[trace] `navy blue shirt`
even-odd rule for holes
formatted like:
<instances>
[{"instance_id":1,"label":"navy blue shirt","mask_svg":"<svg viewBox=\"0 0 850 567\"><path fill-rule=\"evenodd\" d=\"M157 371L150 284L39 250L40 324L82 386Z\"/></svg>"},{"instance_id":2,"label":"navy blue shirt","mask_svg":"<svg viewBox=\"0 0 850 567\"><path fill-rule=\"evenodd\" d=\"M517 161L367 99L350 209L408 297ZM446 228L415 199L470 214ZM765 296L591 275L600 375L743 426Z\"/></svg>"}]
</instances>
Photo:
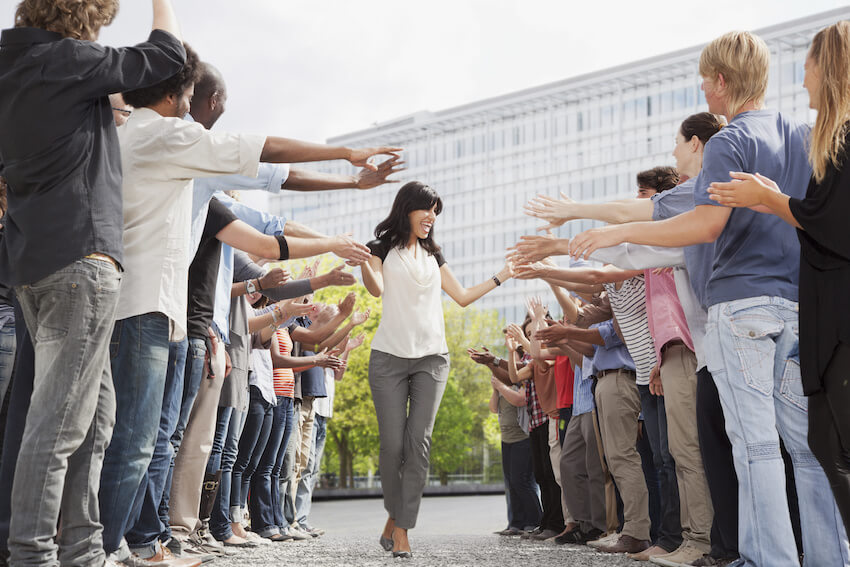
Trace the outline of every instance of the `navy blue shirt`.
<instances>
[{"instance_id":1,"label":"navy blue shirt","mask_svg":"<svg viewBox=\"0 0 850 567\"><path fill-rule=\"evenodd\" d=\"M314 366L305 370L300 373L301 397L327 397L327 392L324 379L324 368ZM302 327L307 328L313 323L308 317L300 317L295 320ZM301 350L299 356L313 356L316 352L308 350Z\"/></svg>"},{"instance_id":2,"label":"navy blue shirt","mask_svg":"<svg viewBox=\"0 0 850 567\"><path fill-rule=\"evenodd\" d=\"M182 43L165 31L153 30L147 42L128 48L109 48L90 41L71 39L43 29L21 27L3 30L0 42L0 158L9 187L5 231L0 248L0 273L7 284L16 285L35 282L90 253L105 253L121 263L123 253L122 173L118 140L108 95L153 85L175 75L186 61Z\"/></svg>"},{"instance_id":3,"label":"navy blue shirt","mask_svg":"<svg viewBox=\"0 0 850 567\"><path fill-rule=\"evenodd\" d=\"M799 246L795 229L774 215L755 212L744 208L734 208L721 234L715 243L715 253L706 290L705 306L747 298L762 296L780 297L794 301L798 300ZM730 180L729 171L757 172L775 181L784 193L799 199L805 195L811 173L806 147L810 129L807 125L790 120L773 110L758 110L740 113L706 143L703 159L703 169L697 178L694 190L694 205L720 205L709 198L708 188L712 182Z\"/></svg>"}]
</instances>

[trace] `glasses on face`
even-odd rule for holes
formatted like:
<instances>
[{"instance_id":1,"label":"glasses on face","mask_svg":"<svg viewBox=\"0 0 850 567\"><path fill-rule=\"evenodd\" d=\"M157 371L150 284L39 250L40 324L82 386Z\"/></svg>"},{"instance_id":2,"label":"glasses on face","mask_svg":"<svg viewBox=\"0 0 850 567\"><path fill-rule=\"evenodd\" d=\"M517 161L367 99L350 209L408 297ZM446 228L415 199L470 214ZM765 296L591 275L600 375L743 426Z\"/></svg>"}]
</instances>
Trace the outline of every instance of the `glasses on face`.
<instances>
[{"instance_id":1,"label":"glasses on face","mask_svg":"<svg viewBox=\"0 0 850 567\"><path fill-rule=\"evenodd\" d=\"M133 110L129 110L115 107L110 108L114 111L119 112L127 116L131 115L132 111Z\"/></svg>"}]
</instances>

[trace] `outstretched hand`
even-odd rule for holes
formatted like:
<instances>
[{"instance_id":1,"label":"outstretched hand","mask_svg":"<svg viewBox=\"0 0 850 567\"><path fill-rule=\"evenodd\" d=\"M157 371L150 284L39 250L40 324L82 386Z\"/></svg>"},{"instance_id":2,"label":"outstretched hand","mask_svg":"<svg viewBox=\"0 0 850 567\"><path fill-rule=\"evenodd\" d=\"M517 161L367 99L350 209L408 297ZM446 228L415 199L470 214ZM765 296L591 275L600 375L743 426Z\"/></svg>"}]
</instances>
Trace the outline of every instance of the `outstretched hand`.
<instances>
[{"instance_id":1,"label":"outstretched hand","mask_svg":"<svg viewBox=\"0 0 850 567\"><path fill-rule=\"evenodd\" d=\"M352 165L374 171L378 170L379 167L369 162L370 158L376 155L389 155L395 158L401 157L397 154L403 150L399 147L382 146L378 147L350 149L348 160Z\"/></svg>"},{"instance_id":2,"label":"outstretched hand","mask_svg":"<svg viewBox=\"0 0 850 567\"><path fill-rule=\"evenodd\" d=\"M363 262L368 261L371 256L371 252L367 246L354 240L351 233L346 233L334 237L334 243L332 247L331 252L341 258L345 259L349 265L357 265Z\"/></svg>"},{"instance_id":3,"label":"outstretched hand","mask_svg":"<svg viewBox=\"0 0 850 567\"><path fill-rule=\"evenodd\" d=\"M550 256L560 254L560 246L566 242L558 239L552 233L543 236L533 235L523 235L518 243L509 249L508 259L515 265L526 264L540 261Z\"/></svg>"},{"instance_id":4,"label":"outstretched hand","mask_svg":"<svg viewBox=\"0 0 850 567\"><path fill-rule=\"evenodd\" d=\"M621 235L622 228L629 225L610 225L601 227L590 229L575 236L570 243L569 248L570 255L577 259L588 259L592 253L601 248L605 248L617 245L623 242Z\"/></svg>"},{"instance_id":5,"label":"outstretched hand","mask_svg":"<svg viewBox=\"0 0 850 567\"><path fill-rule=\"evenodd\" d=\"M407 168L401 166L405 164L398 155L394 156L382 162L375 168L364 167L355 177L355 185L357 189L370 189L386 183L398 183L398 180L390 180L386 178Z\"/></svg>"},{"instance_id":6,"label":"outstretched hand","mask_svg":"<svg viewBox=\"0 0 850 567\"><path fill-rule=\"evenodd\" d=\"M566 196L565 192L560 192L561 200L555 199L545 195L540 194L528 201L524 208L527 215L546 221L548 224L536 229L539 231L547 231L560 226L566 222L577 218L574 214L572 205L576 202Z\"/></svg>"}]
</instances>

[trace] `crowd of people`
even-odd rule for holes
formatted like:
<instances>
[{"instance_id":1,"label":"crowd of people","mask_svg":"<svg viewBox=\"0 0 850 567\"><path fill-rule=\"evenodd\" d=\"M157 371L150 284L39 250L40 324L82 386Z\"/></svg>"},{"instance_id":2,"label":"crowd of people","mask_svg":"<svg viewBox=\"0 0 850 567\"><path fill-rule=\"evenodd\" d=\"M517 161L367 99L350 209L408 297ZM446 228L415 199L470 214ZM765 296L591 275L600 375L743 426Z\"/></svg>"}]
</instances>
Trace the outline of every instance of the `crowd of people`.
<instances>
[{"instance_id":1,"label":"crowd of people","mask_svg":"<svg viewBox=\"0 0 850 567\"><path fill-rule=\"evenodd\" d=\"M403 166L396 147L357 149L319 145L280 137L233 134L211 130L226 108L227 88L221 73L183 42L170 0L153 0L154 27L147 41L130 48L108 48L95 43L100 28L113 20L119 6L116 0L59 1L25 0L17 5L14 28L3 31L0 40L0 103L3 223L0 388L4 403L0 501L0 548L4 565L168 565L187 567L260 543L310 539L323 533L309 523L310 506L333 404L334 384L344 376L348 355L365 340L357 330L371 315L357 308L353 292L337 304L314 303L312 293L328 286L352 286L357 279L340 265L320 274L316 262L294 279L285 269L264 267L265 262L333 254L354 266L370 258L369 248L346 235L329 236L240 203L238 191L368 189L382 185ZM342 158L363 169L353 176L322 174L288 164ZM374 165L369 158L383 154L389 159Z\"/></svg>"},{"instance_id":2,"label":"crowd of people","mask_svg":"<svg viewBox=\"0 0 850 567\"><path fill-rule=\"evenodd\" d=\"M471 348L469 356L492 371L491 411L499 415L508 510L507 536L590 546L663 565L850 566L850 426L846 401L850 332L845 316L850 256L843 224L849 203L845 170L850 116L850 22L839 22L817 33L807 56L805 86L818 115L813 128L764 107L771 53L751 32L731 32L711 42L701 53L699 70L709 111L687 116L675 133L675 167L660 166L637 173L637 198L599 204L539 195L526 208L551 229L578 218L609 222L568 240L549 235L522 237L494 277L467 289L455 278L434 237L433 226L444 205L434 189L416 181L403 185L368 246L344 234L331 236L240 203L240 191L372 189L403 169L399 147L350 148L212 130L228 103L223 75L184 43L170 0L152 0L154 20L148 40L130 48L97 45L99 30L116 16L118 0L22 0L0 40L0 390L3 428L0 464L0 560L11 565L100 565L192 567L243 548L322 536L310 521L311 501L333 408L334 386L345 374L348 355L365 341L358 328L371 317L350 292L337 305L314 302L317 289L357 284L344 265L359 266L366 290L382 299L382 319L371 348L369 380L381 435L380 469L388 518L379 543L395 557L412 558L407 532L415 526L429 464L430 438L449 368L440 291L465 307L511 278L545 280L562 314L556 321L542 298L529 298L527 319L505 328L506 358ZM314 262L297 277L265 263L328 254L344 262L322 274ZM288 164L341 159L361 169L353 176L320 173ZM566 268L552 261L557 255L572 256Z\"/></svg>"},{"instance_id":3,"label":"crowd of people","mask_svg":"<svg viewBox=\"0 0 850 567\"><path fill-rule=\"evenodd\" d=\"M846 164L850 122L850 23L842 20L815 35L806 59L804 84L817 117L813 128L764 107L771 52L757 35L734 31L712 41L701 53L699 69L709 111L685 117L675 133L675 168L659 166L637 174L637 198L604 203L584 203L541 195L528 202L525 212L546 222L546 231L580 218L609 223L561 240L552 234L524 236L511 250L515 278L545 280L562 315L553 320L541 298L529 298L526 321L505 328L507 356L503 359L486 350L470 349L469 356L492 371L491 411L499 415L509 523L502 535L590 546L661 565L805 566L850 565L850 464L848 419L846 289L850 265L845 219L850 206ZM568 255L570 267L559 267L551 258Z\"/></svg>"}]
</instances>

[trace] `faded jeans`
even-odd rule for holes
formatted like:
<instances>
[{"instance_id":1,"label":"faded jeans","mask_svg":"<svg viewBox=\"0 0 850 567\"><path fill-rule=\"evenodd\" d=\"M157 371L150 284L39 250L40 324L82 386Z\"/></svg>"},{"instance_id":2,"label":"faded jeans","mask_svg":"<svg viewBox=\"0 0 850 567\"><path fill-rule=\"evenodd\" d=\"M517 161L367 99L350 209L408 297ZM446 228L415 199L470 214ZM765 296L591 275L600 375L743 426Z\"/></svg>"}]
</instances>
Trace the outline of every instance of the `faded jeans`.
<instances>
[{"instance_id":1,"label":"faded jeans","mask_svg":"<svg viewBox=\"0 0 850 567\"><path fill-rule=\"evenodd\" d=\"M739 550L743 565L759 567L795 567L799 565L786 494L785 472L779 444L780 435L793 460L803 532L804 565L812 567L847 565L850 561L847 536L825 474L808 446L808 400L803 394L798 357L798 303L781 298L763 296L722 303L710 307L708 314L706 345L708 368L716 383L722 405L739 483Z\"/></svg>"},{"instance_id":2,"label":"faded jeans","mask_svg":"<svg viewBox=\"0 0 850 567\"><path fill-rule=\"evenodd\" d=\"M12 565L53 566L57 564L100 567L106 559L102 547L102 527L99 521L98 492L104 452L111 436L115 417L115 398L108 357L110 341L122 276L111 263L93 259L80 259L35 283L16 287L16 291L34 347L35 367L32 396L15 473L12 496L9 547ZM57 527L61 511L62 529L57 538Z\"/></svg>"},{"instance_id":3,"label":"faded jeans","mask_svg":"<svg viewBox=\"0 0 850 567\"><path fill-rule=\"evenodd\" d=\"M16 348L16 330L14 318L0 327L0 405L2 405L9 385L14 365Z\"/></svg>"}]
</instances>

